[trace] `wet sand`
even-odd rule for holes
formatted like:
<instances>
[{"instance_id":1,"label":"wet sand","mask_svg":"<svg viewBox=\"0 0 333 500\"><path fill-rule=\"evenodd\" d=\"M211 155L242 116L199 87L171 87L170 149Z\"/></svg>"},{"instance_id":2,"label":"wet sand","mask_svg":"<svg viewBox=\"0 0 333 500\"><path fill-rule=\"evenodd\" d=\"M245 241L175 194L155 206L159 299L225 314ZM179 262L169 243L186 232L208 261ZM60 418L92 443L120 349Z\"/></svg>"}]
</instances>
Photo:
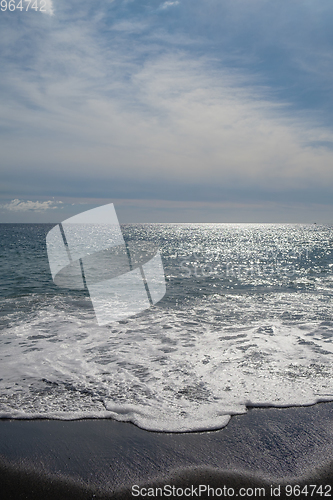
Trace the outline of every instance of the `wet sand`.
<instances>
[{"instance_id":1,"label":"wet sand","mask_svg":"<svg viewBox=\"0 0 333 500\"><path fill-rule=\"evenodd\" d=\"M286 494L285 485L323 485L323 494L313 493L311 498L333 498L333 435L333 403L322 403L310 407L286 408L252 408L246 415L234 416L225 429L209 432L173 434L149 432L138 428L131 424L107 420L58 421L54 420L1 420L0 425L0 499L46 499L73 500L77 499L142 498L131 494L139 492L139 487L131 491L133 486L161 488L167 485L183 488L195 488L185 492L184 498L195 498L200 484L215 488L215 497L230 498L232 492L222 488L234 488L234 496L238 496L239 488L265 487L265 498L274 498L270 488L281 486L279 498L297 498ZM153 493L161 498L161 490L142 490L143 494ZM209 495L201 490L201 498L212 498L212 489ZM310 493L301 494L298 498L310 498Z\"/></svg>"}]
</instances>

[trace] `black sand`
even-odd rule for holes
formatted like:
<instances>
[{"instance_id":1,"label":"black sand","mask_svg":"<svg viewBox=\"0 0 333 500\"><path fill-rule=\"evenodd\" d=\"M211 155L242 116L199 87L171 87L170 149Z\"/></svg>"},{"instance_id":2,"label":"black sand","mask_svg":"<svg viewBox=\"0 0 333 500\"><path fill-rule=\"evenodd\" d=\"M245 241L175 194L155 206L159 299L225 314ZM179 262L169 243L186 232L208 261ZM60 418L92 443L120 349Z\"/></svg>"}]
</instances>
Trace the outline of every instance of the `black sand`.
<instances>
[{"instance_id":1,"label":"black sand","mask_svg":"<svg viewBox=\"0 0 333 500\"><path fill-rule=\"evenodd\" d=\"M216 488L234 488L235 497L241 488L265 487L265 498L277 498L271 495L271 487L281 486L279 498L333 498L333 442L333 403L323 403L310 407L279 409L275 408L259 409L250 409L246 415L234 416L226 428L217 431L201 433L173 434L147 432L130 424L107 420L60 421L54 420L4 420L0 422L0 499L60 499L144 498L131 495L131 487L135 485L161 487L166 484L184 488L202 484ZM323 485L323 493L304 494L286 496L284 488L286 484L305 486L312 484ZM230 498L233 490L217 490L221 498ZM244 498L254 497L250 489ZM186 497L196 498L195 491ZM208 498L207 493L202 493L200 498Z\"/></svg>"}]
</instances>

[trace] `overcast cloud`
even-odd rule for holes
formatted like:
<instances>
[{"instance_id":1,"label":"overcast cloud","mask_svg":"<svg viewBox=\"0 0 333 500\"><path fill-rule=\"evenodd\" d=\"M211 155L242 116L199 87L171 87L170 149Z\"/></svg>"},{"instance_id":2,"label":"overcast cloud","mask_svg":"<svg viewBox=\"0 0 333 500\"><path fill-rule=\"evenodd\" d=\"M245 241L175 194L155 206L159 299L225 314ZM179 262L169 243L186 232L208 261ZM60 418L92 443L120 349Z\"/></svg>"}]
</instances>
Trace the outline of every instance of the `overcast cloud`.
<instances>
[{"instance_id":1,"label":"overcast cloud","mask_svg":"<svg viewBox=\"0 0 333 500\"><path fill-rule=\"evenodd\" d=\"M126 221L247 221L332 222L333 150L332 107L332 2L325 0L319 2L247 0L130 1L96 2L48 2L48 16L37 12L3 12L0 17L1 57L0 101L1 221L59 220L90 207L117 200L120 218Z\"/></svg>"}]
</instances>

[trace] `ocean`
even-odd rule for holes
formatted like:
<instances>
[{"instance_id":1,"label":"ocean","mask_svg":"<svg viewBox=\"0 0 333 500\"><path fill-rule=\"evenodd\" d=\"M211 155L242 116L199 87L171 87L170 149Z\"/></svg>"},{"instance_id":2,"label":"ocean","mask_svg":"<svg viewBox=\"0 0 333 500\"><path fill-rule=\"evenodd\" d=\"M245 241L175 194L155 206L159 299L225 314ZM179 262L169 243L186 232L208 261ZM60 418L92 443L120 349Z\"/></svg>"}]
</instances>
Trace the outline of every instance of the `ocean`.
<instances>
[{"instance_id":1,"label":"ocean","mask_svg":"<svg viewBox=\"0 0 333 500\"><path fill-rule=\"evenodd\" d=\"M223 428L233 415L245 413L250 406L301 406L323 401L333 401L333 318L332 307L333 285L333 227L328 225L304 224L143 224L121 225L125 241L152 242L160 248L166 281L166 295L157 304L135 316L103 326L98 326L88 291L62 288L53 283L48 262L45 239L53 224L0 224L0 329L0 418L46 418L70 420L85 418L110 418L133 423L146 430L172 432L202 431Z\"/></svg>"}]
</instances>

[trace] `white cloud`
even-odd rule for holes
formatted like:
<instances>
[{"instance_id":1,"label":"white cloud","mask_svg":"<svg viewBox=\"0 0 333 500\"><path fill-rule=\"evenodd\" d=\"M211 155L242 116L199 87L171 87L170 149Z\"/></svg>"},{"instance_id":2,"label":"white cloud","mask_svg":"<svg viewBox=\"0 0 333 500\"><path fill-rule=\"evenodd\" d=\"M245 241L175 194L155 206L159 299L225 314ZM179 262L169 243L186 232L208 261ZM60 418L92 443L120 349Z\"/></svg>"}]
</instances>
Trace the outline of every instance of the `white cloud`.
<instances>
[{"instance_id":1,"label":"white cloud","mask_svg":"<svg viewBox=\"0 0 333 500\"><path fill-rule=\"evenodd\" d=\"M13 130L16 134L3 134L0 145L3 164L8 172L15 172L18 182L20 174L28 171L32 183L41 173L46 180L50 172L57 172L66 190L86 188L92 177L103 187L114 178L152 180L161 185L164 179L174 182L235 188L248 184L263 189L302 189L318 185L327 186L333 182L332 150L323 146L333 140L332 130L319 126L314 116L297 114L288 107L288 103L278 103L269 89L244 72L233 70L208 57L201 57L184 50L160 51L158 47L165 33L162 29L141 43L132 42L127 33L134 25L123 25L117 33L116 44L106 44L97 37L92 24L84 21L50 31L39 48L28 72L19 69L3 74L2 85L8 90L3 92L0 127ZM17 137L21 145L17 149Z\"/></svg>"},{"instance_id":2,"label":"white cloud","mask_svg":"<svg viewBox=\"0 0 333 500\"><path fill-rule=\"evenodd\" d=\"M287 104L278 104L271 100L268 89L249 84L244 88L244 75L226 70L209 71L209 61L192 60L184 55L166 55L146 62L141 68L131 67L131 78L125 82L114 58L114 68L109 66L107 70L114 73L115 80L106 82L98 57L87 66L99 76L100 91L95 91L93 78L89 82L91 86L89 95L81 80L71 74L65 80L49 81L41 93L33 82L25 82L24 93L41 109L48 110L43 142L38 141L38 147L31 147L38 135L40 120L47 115L24 109L18 104L3 107L2 117L5 123L20 122L32 136L21 137L19 150L15 146L15 140L7 137L1 148L3 160L13 168L22 161L22 151L29 164L43 170L46 163L64 176L69 168L72 174L92 174L101 179L116 173L136 176L166 178L183 181L187 178L192 182L210 182L226 185L232 177L238 178L240 183L255 179L257 186L266 187L274 183L276 188L303 187L301 183L332 181L332 151L324 147L311 147L311 143L323 143L333 141L332 133L303 117L292 116ZM76 61L73 54L70 62L76 69ZM77 72L82 73L86 70L78 66ZM22 85L17 79L12 86Z\"/></svg>"},{"instance_id":3,"label":"white cloud","mask_svg":"<svg viewBox=\"0 0 333 500\"><path fill-rule=\"evenodd\" d=\"M175 0L177 1L166 1L161 5L161 9L166 9L172 6L175 6L179 4L179 1Z\"/></svg>"},{"instance_id":4,"label":"white cloud","mask_svg":"<svg viewBox=\"0 0 333 500\"><path fill-rule=\"evenodd\" d=\"M0 205L2 209L15 212L25 212L29 211L40 212L52 209L57 209L62 202L60 201L53 201L51 200L42 202L36 201L35 202L27 200L28 201L22 201L18 199L14 199L8 203Z\"/></svg>"}]
</instances>

